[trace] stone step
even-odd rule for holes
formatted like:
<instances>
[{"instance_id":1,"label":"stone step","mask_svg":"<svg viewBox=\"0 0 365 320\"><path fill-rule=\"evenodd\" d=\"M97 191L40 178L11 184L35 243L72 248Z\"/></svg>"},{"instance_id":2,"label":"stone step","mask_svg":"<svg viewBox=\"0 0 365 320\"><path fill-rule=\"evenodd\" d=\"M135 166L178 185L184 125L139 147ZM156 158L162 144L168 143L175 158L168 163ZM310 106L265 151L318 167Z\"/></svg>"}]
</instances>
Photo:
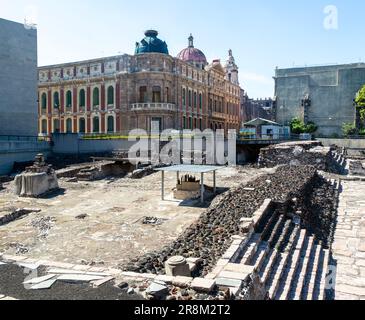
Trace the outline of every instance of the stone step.
<instances>
[{"instance_id":1,"label":"stone step","mask_svg":"<svg viewBox=\"0 0 365 320\"><path fill-rule=\"evenodd\" d=\"M287 247L288 243L289 245L291 235L293 230L291 229L292 225L292 220L289 219L285 221L284 227L281 232L280 236L276 245L276 247L280 253L281 252Z\"/></svg>"},{"instance_id":2,"label":"stone step","mask_svg":"<svg viewBox=\"0 0 365 320\"><path fill-rule=\"evenodd\" d=\"M308 269L311 263L311 258L313 250L315 247L314 237L309 237L308 244L304 255L302 258L301 269L300 266L297 270L298 274L297 275L298 279L297 284L295 288L294 296L293 300L299 300L301 299L301 295L303 288L305 280L305 277L307 273L307 269Z\"/></svg>"},{"instance_id":3,"label":"stone step","mask_svg":"<svg viewBox=\"0 0 365 320\"><path fill-rule=\"evenodd\" d=\"M239 262L240 264L244 264L245 265L250 263L248 262L252 259L256 252L259 246L261 238L261 234L258 234L256 233L252 235L250 239L246 245L244 250L241 256L242 257Z\"/></svg>"},{"instance_id":4,"label":"stone step","mask_svg":"<svg viewBox=\"0 0 365 320\"><path fill-rule=\"evenodd\" d=\"M292 255L296 248L296 245L300 237L300 226L297 226L292 230L287 247L287 249L282 255L285 259L282 266L280 266L276 273L274 277L276 280L271 286L269 293L270 293L270 298L274 300L279 290L284 284L285 287L285 283L288 267L290 266Z\"/></svg>"},{"instance_id":5,"label":"stone step","mask_svg":"<svg viewBox=\"0 0 365 320\"><path fill-rule=\"evenodd\" d=\"M269 246L272 248L276 245L276 241L280 236L282 230L285 224L286 220L286 219L285 215L280 215L280 216L275 225L270 237L268 241Z\"/></svg>"},{"instance_id":6,"label":"stone step","mask_svg":"<svg viewBox=\"0 0 365 320\"><path fill-rule=\"evenodd\" d=\"M313 255L309 261L310 263L306 271L305 283L304 284L301 296L301 300L309 300L309 301L313 300L313 293L315 288L315 284L318 272L320 271L319 266L319 262L321 254L322 248L321 244L317 245L316 244L314 248Z\"/></svg>"},{"instance_id":7,"label":"stone step","mask_svg":"<svg viewBox=\"0 0 365 320\"><path fill-rule=\"evenodd\" d=\"M306 264L311 251L314 240L313 237L309 237L306 235L300 249L298 244L295 251L299 251L299 256L298 256L294 266L294 272L293 270L289 286L290 287L286 296L286 300L293 300L297 291L301 291L302 287L302 283L300 283L300 278L304 279L303 273L305 272Z\"/></svg>"},{"instance_id":8,"label":"stone step","mask_svg":"<svg viewBox=\"0 0 365 320\"><path fill-rule=\"evenodd\" d=\"M286 300L288 297L288 295L292 281L299 264L302 253L302 249L306 238L306 230L299 230L300 234L289 260L287 268L285 273L283 276L283 281L276 295L275 300Z\"/></svg>"},{"instance_id":9,"label":"stone step","mask_svg":"<svg viewBox=\"0 0 365 320\"><path fill-rule=\"evenodd\" d=\"M261 232L262 236L262 240L268 239L270 236L276 224L280 217L280 215L276 212L274 212Z\"/></svg>"},{"instance_id":10,"label":"stone step","mask_svg":"<svg viewBox=\"0 0 365 320\"><path fill-rule=\"evenodd\" d=\"M290 220L287 220L285 216L281 215L278 220L275 226L272 234L269 240L268 245L269 243L269 248L267 252L268 254L262 257L266 260L263 263L259 262L261 266L260 270L261 281L266 284L271 274L271 272L276 263L277 259L280 255L277 244L279 244L285 236L287 230L286 226L288 221L290 225ZM274 250L270 250L271 247ZM282 232L283 230L284 228L284 232Z\"/></svg>"},{"instance_id":11,"label":"stone step","mask_svg":"<svg viewBox=\"0 0 365 320\"><path fill-rule=\"evenodd\" d=\"M322 269L322 273L320 283L318 290L318 300L325 300L326 298L326 286L327 280L326 278L328 271L330 259L330 252L328 249L324 249L323 251L324 253Z\"/></svg>"},{"instance_id":12,"label":"stone step","mask_svg":"<svg viewBox=\"0 0 365 320\"><path fill-rule=\"evenodd\" d=\"M277 234L282 230L285 223L285 216L281 214L276 222L272 232L269 239L266 243L267 243L267 248L265 252L258 257L257 258L255 266L255 269L259 272L260 276L264 276L265 279L269 274L267 274L272 266L273 263L275 263L276 259L278 253L277 250L273 250L274 246L275 246L274 242L277 237L281 237ZM269 269L266 268L269 267Z\"/></svg>"},{"instance_id":13,"label":"stone step","mask_svg":"<svg viewBox=\"0 0 365 320\"><path fill-rule=\"evenodd\" d=\"M272 269L276 262L279 255L280 255L278 251L275 249L273 249L269 251L265 258L265 262L263 263L261 268L259 272L260 278L261 278L261 282L266 283L270 275Z\"/></svg>"},{"instance_id":14,"label":"stone step","mask_svg":"<svg viewBox=\"0 0 365 320\"><path fill-rule=\"evenodd\" d=\"M285 253L281 254L280 258L277 260L279 260L272 273L272 277L269 281L269 282L267 286L267 291L268 289L270 299L274 299L275 295L280 284L281 278L282 275L285 270L285 267L287 263L289 256L289 254Z\"/></svg>"},{"instance_id":15,"label":"stone step","mask_svg":"<svg viewBox=\"0 0 365 320\"><path fill-rule=\"evenodd\" d=\"M261 269L263 261L264 261L264 257L267 255L269 247L268 243L264 241L262 241L258 246L255 256L249 262L249 264L255 266L255 271L257 271Z\"/></svg>"},{"instance_id":16,"label":"stone step","mask_svg":"<svg viewBox=\"0 0 365 320\"><path fill-rule=\"evenodd\" d=\"M327 249L321 248L320 252L320 256L318 262L317 273L315 278L314 287L313 291L310 294L307 299L308 300L325 300L325 299L326 277L328 268L329 260L329 250Z\"/></svg>"}]
</instances>

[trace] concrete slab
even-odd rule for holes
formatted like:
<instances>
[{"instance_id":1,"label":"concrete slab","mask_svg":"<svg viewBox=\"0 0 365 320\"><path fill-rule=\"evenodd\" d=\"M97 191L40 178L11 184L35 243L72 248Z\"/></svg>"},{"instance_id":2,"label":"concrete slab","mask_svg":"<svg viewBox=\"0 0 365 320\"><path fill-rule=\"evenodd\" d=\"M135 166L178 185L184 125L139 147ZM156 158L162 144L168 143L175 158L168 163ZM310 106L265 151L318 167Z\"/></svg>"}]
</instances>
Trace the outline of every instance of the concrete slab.
<instances>
[{"instance_id":1,"label":"concrete slab","mask_svg":"<svg viewBox=\"0 0 365 320\"><path fill-rule=\"evenodd\" d=\"M110 276L111 277L107 277L100 280L92 281L92 283L93 287L97 287L95 288L102 286L102 285L115 279L114 277Z\"/></svg>"},{"instance_id":2,"label":"concrete slab","mask_svg":"<svg viewBox=\"0 0 365 320\"><path fill-rule=\"evenodd\" d=\"M38 263L30 263L20 262L16 264L20 266L21 267L26 268L31 270L35 270L39 268L40 266L40 264Z\"/></svg>"},{"instance_id":3,"label":"concrete slab","mask_svg":"<svg viewBox=\"0 0 365 320\"><path fill-rule=\"evenodd\" d=\"M56 275L54 274L49 274L51 275L47 275L45 276L39 277L24 281L23 284L27 285L28 284L38 284L42 282L44 282L51 279L56 277Z\"/></svg>"},{"instance_id":4,"label":"concrete slab","mask_svg":"<svg viewBox=\"0 0 365 320\"><path fill-rule=\"evenodd\" d=\"M51 288L52 286L57 280L56 278L45 281L41 282L42 283L35 284L29 289L33 290L42 290Z\"/></svg>"},{"instance_id":5,"label":"concrete slab","mask_svg":"<svg viewBox=\"0 0 365 320\"><path fill-rule=\"evenodd\" d=\"M100 280L104 279L106 277L98 276L94 276L75 274L66 274L68 275L63 275L59 276L57 280L60 281L76 283L83 282L89 282L93 281Z\"/></svg>"}]
</instances>

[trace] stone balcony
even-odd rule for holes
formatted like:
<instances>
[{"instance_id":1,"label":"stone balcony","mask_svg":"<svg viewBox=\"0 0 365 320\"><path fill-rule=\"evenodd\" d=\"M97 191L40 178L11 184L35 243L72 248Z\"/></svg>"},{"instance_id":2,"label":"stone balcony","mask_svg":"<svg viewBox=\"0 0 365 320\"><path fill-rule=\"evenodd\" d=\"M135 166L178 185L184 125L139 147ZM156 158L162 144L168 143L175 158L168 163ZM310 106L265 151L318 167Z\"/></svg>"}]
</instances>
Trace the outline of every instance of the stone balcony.
<instances>
[{"instance_id":1,"label":"stone balcony","mask_svg":"<svg viewBox=\"0 0 365 320\"><path fill-rule=\"evenodd\" d=\"M137 103L131 105L130 108L131 111L170 111L174 112L177 111L177 108L175 104L167 103Z\"/></svg>"},{"instance_id":2,"label":"stone balcony","mask_svg":"<svg viewBox=\"0 0 365 320\"><path fill-rule=\"evenodd\" d=\"M225 119L226 117L227 116L223 113L217 112L212 112L212 117L214 118L221 119Z\"/></svg>"}]
</instances>

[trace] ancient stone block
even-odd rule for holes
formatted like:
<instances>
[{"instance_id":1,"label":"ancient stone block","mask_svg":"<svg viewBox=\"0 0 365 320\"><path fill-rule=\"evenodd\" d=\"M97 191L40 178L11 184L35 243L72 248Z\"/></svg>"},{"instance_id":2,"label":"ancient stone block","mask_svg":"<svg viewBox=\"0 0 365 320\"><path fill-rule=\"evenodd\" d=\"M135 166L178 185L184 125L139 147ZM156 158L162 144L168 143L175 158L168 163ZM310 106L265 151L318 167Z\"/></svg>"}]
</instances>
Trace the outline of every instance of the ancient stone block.
<instances>
[{"instance_id":1,"label":"ancient stone block","mask_svg":"<svg viewBox=\"0 0 365 320\"><path fill-rule=\"evenodd\" d=\"M195 278L192 282L190 287L198 292L203 292L210 293L214 288L216 284L215 280L200 278Z\"/></svg>"},{"instance_id":2,"label":"ancient stone block","mask_svg":"<svg viewBox=\"0 0 365 320\"><path fill-rule=\"evenodd\" d=\"M175 256L166 261L165 265L166 275L171 276L180 276L189 277L191 276L191 272L189 266L189 265L184 257L179 256Z\"/></svg>"}]
</instances>

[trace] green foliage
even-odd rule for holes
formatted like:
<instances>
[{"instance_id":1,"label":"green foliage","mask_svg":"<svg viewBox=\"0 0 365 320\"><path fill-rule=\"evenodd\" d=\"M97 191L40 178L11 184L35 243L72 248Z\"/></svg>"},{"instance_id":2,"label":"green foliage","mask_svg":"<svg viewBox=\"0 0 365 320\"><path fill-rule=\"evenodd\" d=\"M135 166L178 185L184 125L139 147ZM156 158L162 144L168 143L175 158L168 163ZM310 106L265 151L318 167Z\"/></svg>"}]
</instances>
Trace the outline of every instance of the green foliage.
<instances>
[{"instance_id":1,"label":"green foliage","mask_svg":"<svg viewBox=\"0 0 365 320\"><path fill-rule=\"evenodd\" d=\"M361 136L365 136L365 129L363 128L359 130L359 135Z\"/></svg>"},{"instance_id":2,"label":"green foliage","mask_svg":"<svg viewBox=\"0 0 365 320\"><path fill-rule=\"evenodd\" d=\"M357 108L358 108L361 120L365 120L365 84L358 92L355 98L356 109Z\"/></svg>"},{"instance_id":3,"label":"green foliage","mask_svg":"<svg viewBox=\"0 0 365 320\"><path fill-rule=\"evenodd\" d=\"M290 124L291 130L292 133L296 134L300 134L307 133L311 134L317 131L318 127L312 122L308 122L307 126L303 121L298 118L294 118L291 122Z\"/></svg>"},{"instance_id":4,"label":"green foliage","mask_svg":"<svg viewBox=\"0 0 365 320\"><path fill-rule=\"evenodd\" d=\"M349 137L349 136L357 134L356 133L356 126L352 123L344 123L342 127L342 130L345 137Z\"/></svg>"},{"instance_id":5,"label":"green foliage","mask_svg":"<svg viewBox=\"0 0 365 320\"><path fill-rule=\"evenodd\" d=\"M365 84L359 91L356 96L355 101L356 105L359 107L365 107Z\"/></svg>"}]
</instances>

